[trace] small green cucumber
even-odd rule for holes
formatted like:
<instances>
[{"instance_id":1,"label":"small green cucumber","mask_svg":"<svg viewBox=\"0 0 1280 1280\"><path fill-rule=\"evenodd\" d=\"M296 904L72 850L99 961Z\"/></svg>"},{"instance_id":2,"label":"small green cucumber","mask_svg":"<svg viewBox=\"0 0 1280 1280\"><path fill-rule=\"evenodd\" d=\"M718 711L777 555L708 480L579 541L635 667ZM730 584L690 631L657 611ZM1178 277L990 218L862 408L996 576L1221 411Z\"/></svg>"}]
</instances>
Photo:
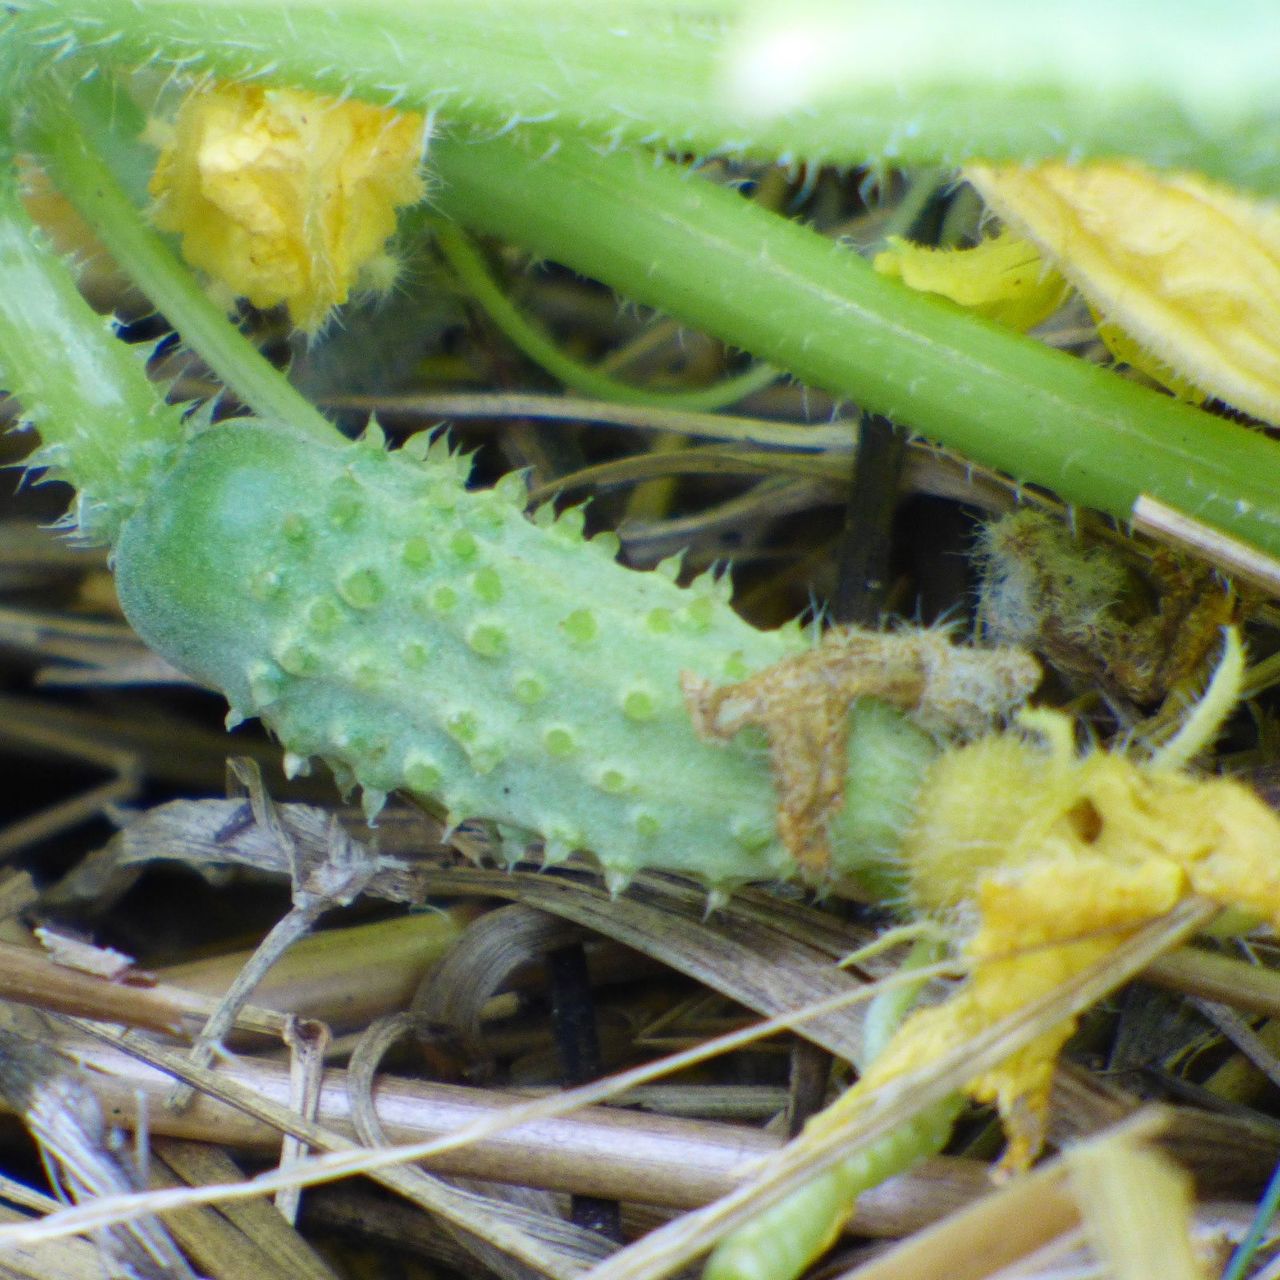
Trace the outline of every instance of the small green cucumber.
<instances>
[{"instance_id":1,"label":"small green cucumber","mask_svg":"<svg viewBox=\"0 0 1280 1280\"><path fill-rule=\"evenodd\" d=\"M524 484L512 476L487 491L466 488L469 465L441 440L389 452L378 439L326 445L283 426L243 418L207 428L188 443L177 463L125 525L114 558L123 611L143 638L182 670L227 694L233 720L256 714L279 736L292 769L319 756L345 786L360 785L371 816L389 791L401 790L442 806L451 822L480 817L543 841L550 861L579 849L594 851L615 885L647 866L690 871L712 887L797 874L777 834L776 799L766 747L750 730L723 744L698 739L681 695L682 672L725 684L762 670L811 644L797 625L766 633L749 626L728 605L729 581L705 574L683 589L668 571L635 572L617 563L612 534L584 540L580 508L526 518Z\"/></svg>"}]
</instances>

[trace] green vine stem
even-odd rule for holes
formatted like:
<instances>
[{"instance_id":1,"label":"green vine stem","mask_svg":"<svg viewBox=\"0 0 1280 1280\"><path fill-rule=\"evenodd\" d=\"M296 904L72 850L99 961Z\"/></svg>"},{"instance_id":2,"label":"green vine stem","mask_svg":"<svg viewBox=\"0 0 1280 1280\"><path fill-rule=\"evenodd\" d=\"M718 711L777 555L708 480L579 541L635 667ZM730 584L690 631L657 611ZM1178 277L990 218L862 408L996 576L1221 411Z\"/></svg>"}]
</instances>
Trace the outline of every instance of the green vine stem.
<instances>
[{"instance_id":1,"label":"green vine stem","mask_svg":"<svg viewBox=\"0 0 1280 1280\"><path fill-rule=\"evenodd\" d=\"M23 207L12 150L0 144L0 315L0 347L5 385L21 402L27 419L39 427L44 445L28 462L72 483L78 491L73 519L82 538L111 543L122 523L153 489L156 475L166 467L183 430L179 410L166 404L146 374L145 353L130 349L110 332L111 322L97 315L79 294L73 275L32 222Z\"/></svg>"},{"instance_id":2,"label":"green vine stem","mask_svg":"<svg viewBox=\"0 0 1280 1280\"><path fill-rule=\"evenodd\" d=\"M1228 23L1212 0L1190 0L1173 8L1139 0L1021 4L1013 0L982 0L959 9L945 2L763 7L740 0L703 0L695 6L660 0L306 0L267 6L256 0L75 0L17 0L13 34L63 54L81 52L124 68L146 63L227 77L261 77L423 110L489 130L539 120L614 142L645 143L696 154L718 151L836 163L955 164L977 156L999 159L1129 154L1163 167L1195 168L1240 185L1275 191L1280 183L1280 126L1270 54L1280 37L1280 14L1265 4L1235 5ZM771 58L798 39L829 72L833 54L841 55L816 110L804 99L777 115L764 115L739 82L762 48Z\"/></svg>"},{"instance_id":3,"label":"green vine stem","mask_svg":"<svg viewBox=\"0 0 1280 1280\"><path fill-rule=\"evenodd\" d=\"M478 144L447 138L434 146L438 208L471 228L497 235L608 283L626 297L658 307L814 384L848 397L980 462L1053 489L1066 499L1126 519L1143 493L1274 554L1280 554L1280 502L1272 479L1280 462L1275 444L1260 434L1195 409L885 279L857 254L675 166L656 164L651 156L599 150L580 141L506 138Z\"/></svg>"},{"instance_id":4,"label":"green vine stem","mask_svg":"<svg viewBox=\"0 0 1280 1280\"><path fill-rule=\"evenodd\" d=\"M719 1242L707 1261L701 1280L793 1280L834 1243L860 1195L943 1150L964 1107L964 1096L954 1092L925 1106L911 1119L856 1154L829 1167ZM872 1003L867 1015L866 1063L874 1060L914 1004L926 979L883 990ZM936 936L919 938L899 970L899 975L932 966L942 959L944 949ZM845 1095L825 1112L818 1113L809 1123L837 1125L831 1114L847 1111L846 1122L856 1114Z\"/></svg>"},{"instance_id":5,"label":"green vine stem","mask_svg":"<svg viewBox=\"0 0 1280 1280\"><path fill-rule=\"evenodd\" d=\"M566 386L580 393L608 401L616 400L657 409L706 413L736 403L778 379L778 371L767 365L758 365L706 387L685 391L660 391L626 383L570 357L516 307L491 276L478 250L456 224L436 223L436 243L443 257L465 288L498 328L527 356Z\"/></svg>"},{"instance_id":6,"label":"green vine stem","mask_svg":"<svg viewBox=\"0 0 1280 1280\"><path fill-rule=\"evenodd\" d=\"M878 277L857 257L809 231L653 159L531 129L477 146L457 137L436 142L437 206L464 225L496 234L604 280L625 295L661 308L813 383L858 401L982 462L1124 519L1142 494L1275 554L1280 551L1280 504L1266 480L1277 464L1272 442L977 320ZM605 111L600 93L622 94L660 49L677 56L650 80L650 96L698 120L728 18L738 11L728 0L679 14L649 0L593 8L535 3L439 4L417 34L407 27L422 15L347 14L344 6L220 4L212 10L171 0L91 0L71 12L57 0L25 0L10 34L129 63L143 56L232 72L265 71L322 88L349 90L420 106L451 105L463 122L529 117L536 102L512 110L510 94L532 95L555 65L554 114L588 123ZM654 107L638 100L613 103L609 133L625 137L628 118L656 139L666 136ZM893 102L895 127L918 137L911 95ZM1087 132L1066 121L1055 135L1081 154L1092 148ZM979 111L967 122L970 150L991 139ZM381 78L375 87L360 69L370 58ZM697 83L705 96L695 104L680 96ZM1120 3L1129 23L1142 6ZM484 79L502 73L506 90ZM294 38L305 18L309 38ZM1140 136L1134 149L1152 155ZM860 134L858 148L876 149Z\"/></svg>"}]
</instances>

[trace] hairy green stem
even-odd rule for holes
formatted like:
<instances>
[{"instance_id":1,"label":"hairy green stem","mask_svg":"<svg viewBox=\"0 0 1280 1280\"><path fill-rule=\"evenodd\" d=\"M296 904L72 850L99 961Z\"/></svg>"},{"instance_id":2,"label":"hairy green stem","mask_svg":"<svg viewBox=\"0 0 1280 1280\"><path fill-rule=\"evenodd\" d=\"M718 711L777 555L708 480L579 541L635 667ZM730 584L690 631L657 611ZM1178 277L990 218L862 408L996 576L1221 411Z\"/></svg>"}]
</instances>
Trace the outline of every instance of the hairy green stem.
<instances>
[{"instance_id":1,"label":"hairy green stem","mask_svg":"<svg viewBox=\"0 0 1280 1280\"><path fill-rule=\"evenodd\" d=\"M80 534L91 541L110 542L123 522L153 488L157 474L166 467L182 431L180 410L167 405L146 376L145 353L130 348L110 333L111 323L95 313L79 294L72 274L23 208L12 154L5 148L0 155L0 349L0 377L22 405L26 417L38 426L45 446L29 461L72 483L78 491L75 516Z\"/></svg>"},{"instance_id":2,"label":"hairy green stem","mask_svg":"<svg viewBox=\"0 0 1280 1280\"><path fill-rule=\"evenodd\" d=\"M1050 487L1066 499L1127 518L1137 497L1145 493L1274 554L1280 554L1280 503L1272 479L1280 459L1275 444L1261 435L1170 399L879 276L859 255L697 176L638 154L610 153L566 139L557 147L511 138L473 144L455 139L436 142L437 207L471 228L495 234L606 282L626 296L660 308L799 376L1019 479Z\"/></svg>"},{"instance_id":3,"label":"hairy green stem","mask_svg":"<svg viewBox=\"0 0 1280 1280\"><path fill-rule=\"evenodd\" d=\"M191 272L147 222L103 159L114 140L110 134L116 117L110 106L110 86L101 80L88 81L69 94L55 79L40 95L39 108L24 133L58 186L93 228L123 270L234 394L263 416L278 418L326 442L334 440L335 428L260 353L198 286Z\"/></svg>"},{"instance_id":4,"label":"hairy green stem","mask_svg":"<svg viewBox=\"0 0 1280 1280\"><path fill-rule=\"evenodd\" d=\"M256 0L17 0L14 34L49 48L127 67L150 61L200 74L271 79L415 108L492 130L523 121L549 121L603 140L651 143L683 152L725 151L820 162L954 165L979 156L991 160L1129 154L1163 167L1192 168L1263 191L1280 188L1279 125L1270 55L1280 37L1280 14L1266 4L1236 4L1227 22L1211 0L1190 0L1171 9L1148 0L1051 0L1038 4L985 0L958 8L944 0L770 7L739 0L705 0L695 5L649 0L300 0L265 5Z\"/></svg>"}]
</instances>

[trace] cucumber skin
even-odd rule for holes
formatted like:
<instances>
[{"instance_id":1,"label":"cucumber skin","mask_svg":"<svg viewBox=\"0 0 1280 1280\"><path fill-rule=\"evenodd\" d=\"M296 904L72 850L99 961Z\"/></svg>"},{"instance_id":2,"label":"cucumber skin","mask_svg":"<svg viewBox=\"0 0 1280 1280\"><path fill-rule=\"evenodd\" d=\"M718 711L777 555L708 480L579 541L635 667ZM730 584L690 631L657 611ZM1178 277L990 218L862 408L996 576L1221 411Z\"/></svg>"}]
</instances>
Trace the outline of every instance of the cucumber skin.
<instances>
[{"instance_id":1,"label":"cucumber skin","mask_svg":"<svg viewBox=\"0 0 1280 1280\"><path fill-rule=\"evenodd\" d=\"M584 540L579 510L549 522L523 516L524 490L514 479L493 490L467 490L468 464L437 441L423 459L370 440L328 446L283 427L243 418L205 429L188 443L174 468L125 525L115 552L117 587L125 614L144 640L179 668L226 694L233 720L256 714L277 734L295 764L314 755L327 762L342 785L360 784L371 815L396 788L442 806L451 822L480 817L543 840L550 861L582 848L594 852L615 885L646 867L689 871L714 888L798 873L777 835L775 794L765 749L747 733L722 746L697 738L680 693L681 671L727 684L765 668L810 643L797 626L765 633L746 624L726 603L728 583L706 575L682 589L661 572L636 572L616 563L610 539Z\"/></svg>"}]
</instances>

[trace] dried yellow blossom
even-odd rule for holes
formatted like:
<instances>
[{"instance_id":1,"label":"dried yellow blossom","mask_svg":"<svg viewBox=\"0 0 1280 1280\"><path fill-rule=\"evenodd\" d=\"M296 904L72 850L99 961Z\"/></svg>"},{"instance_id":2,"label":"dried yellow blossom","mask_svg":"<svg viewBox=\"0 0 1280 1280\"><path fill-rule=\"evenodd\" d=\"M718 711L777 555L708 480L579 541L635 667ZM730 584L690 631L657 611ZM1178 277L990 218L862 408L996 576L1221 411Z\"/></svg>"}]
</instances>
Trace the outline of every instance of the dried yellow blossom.
<instances>
[{"instance_id":1,"label":"dried yellow blossom","mask_svg":"<svg viewBox=\"0 0 1280 1280\"><path fill-rule=\"evenodd\" d=\"M1027 167L971 166L965 175L1014 231L1030 237L1107 322L1116 325L1137 344L1122 357L1158 377L1163 365L1190 384L1267 421L1280 419L1280 210L1192 175L1156 175L1134 163L1114 162L1076 166L1056 162Z\"/></svg>"},{"instance_id":2,"label":"dried yellow blossom","mask_svg":"<svg viewBox=\"0 0 1280 1280\"><path fill-rule=\"evenodd\" d=\"M916 900L928 912L975 923L964 951L972 977L948 1002L909 1017L859 1087L872 1087L927 1065L1111 953L1130 932L1166 913L1191 894L1246 911L1280 927L1280 819L1245 787L1224 778L1198 778L1167 765L1104 752L1076 754L1070 722L1056 712L1038 712L1032 718L1047 744L1006 732L945 753L932 767L923 784L919 814L903 848ZM1066 1022L1040 1035L999 1066L969 1083L972 1097L997 1103L1010 1139L1009 1164L1029 1162L1041 1146L1053 1065L1074 1024Z\"/></svg>"},{"instance_id":3,"label":"dried yellow blossom","mask_svg":"<svg viewBox=\"0 0 1280 1280\"><path fill-rule=\"evenodd\" d=\"M873 1088L901 1074L920 1069L1039 998L1116 950L1130 931L1171 910L1186 892L1186 879L1173 863L1160 860L1133 867L1118 867L1099 857L1037 861L1015 876L990 876L980 884L976 905L981 921L964 954L973 967L972 978L950 1001L911 1016L862 1079L862 1087ZM1006 1164L1025 1167L1042 1146L1054 1063L1075 1026L1068 1020L1039 1035L993 1069L969 1081L966 1089L975 1100L997 1104L1009 1138Z\"/></svg>"},{"instance_id":4,"label":"dried yellow blossom","mask_svg":"<svg viewBox=\"0 0 1280 1280\"><path fill-rule=\"evenodd\" d=\"M1071 291L1063 277L1045 262L1034 244L1006 230L970 249L939 249L917 245L897 237L890 237L889 248L874 257L873 267L882 274L898 278L917 291L936 293L1010 328L1023 332L1041 323L1062 305Z\"/></svg>"},{"instance_id":5,"label":"dried yellow blossom","mask_svg":"<svg viewBox=\"0 0 1280 1280\"><path fill-rule=\"evenodd\" d=\"M914 723L927 732L978 733L1023 704L1042 678L1039 664L1021 648L981 649L954 645L946 630L921 628L882 634L854 627L834 630L813 648L785 659L744 680L722 686L688 671L680 678L686 704L698 735L708 740L728 740L750 725L765 730L779 803L778 830L797 863L818 879L831 870L830 832L844 808L850 705L867 695L910 712Z\"/></svg>"},{"instance_id":6,"label":"dried yellow blossom","mask_svg":"<svg viewBox=\"0 0 1280 1280\"><path fill-rule=\"evenodd\" d=\"M296 325L310 333L319 328L332 308L347 299L362 270L374 264L395 226L396 209L419 200L424 190L419 168L425 135L424 118L352 101L340 102L302 91L223 83L194 93L184 102L161 153L151 184L157 226L180 234L185 257L223 287L263 308L285 302Z\"/></svg>"}]
</instances>

